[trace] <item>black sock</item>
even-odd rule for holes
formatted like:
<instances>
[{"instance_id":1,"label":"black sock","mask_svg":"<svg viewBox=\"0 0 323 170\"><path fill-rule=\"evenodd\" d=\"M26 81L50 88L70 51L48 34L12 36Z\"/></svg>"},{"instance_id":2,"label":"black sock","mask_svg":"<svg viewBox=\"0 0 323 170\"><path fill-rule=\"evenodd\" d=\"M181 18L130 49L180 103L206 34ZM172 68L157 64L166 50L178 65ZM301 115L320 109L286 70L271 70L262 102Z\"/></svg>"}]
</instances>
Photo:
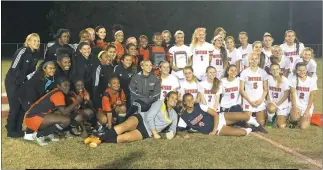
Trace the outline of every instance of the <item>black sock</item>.
<instances>
[{"instance_id":1,"label":"black sock","mask_svg":"<svg viewBox=\"0 0 323 170\"><path fill-rule=\"evenodd\" d=\"M32 129L26 128L25 132L27 133L25 134L30 134L34 132Z\"/></svg>"},{"instance_id":2,"label":"black sock","mask_svg":"<svg viewBox=\"0 0 323 170\"><path fill-rule=\"evenodd\" d=\"M48 127L44 129L37 132L37 137L40 137L49 135L57 131L60 131L64 129L61 125L57 124L55 124L53 125Z\"/></svg>"},{"instance_id":3,"label":"black sock","mask_svg":"<svg viewBox=\"0 0 323 170\"><path fill-rule=\"evenodd\" d=\"M75 119L71 119L70 125L71 127L75 127L79 124L78 123Z\"/></svg>"}]
</instances>

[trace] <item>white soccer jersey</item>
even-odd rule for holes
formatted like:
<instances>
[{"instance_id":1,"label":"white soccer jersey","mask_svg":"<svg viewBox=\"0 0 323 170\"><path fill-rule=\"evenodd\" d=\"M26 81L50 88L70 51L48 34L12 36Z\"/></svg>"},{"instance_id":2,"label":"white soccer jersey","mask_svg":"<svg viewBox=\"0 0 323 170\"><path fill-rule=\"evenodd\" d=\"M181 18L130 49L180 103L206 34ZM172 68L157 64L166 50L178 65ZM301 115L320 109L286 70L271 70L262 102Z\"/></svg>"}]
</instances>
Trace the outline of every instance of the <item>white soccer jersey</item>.
<instances>
[{"instance_id":1,"label":"white soccer jersey","mask_svg":"<svg viewBox=\"0 0 323 170\"><path fill-rule=\"evenodd\" d=\"M198 92L198 84L199 83L195 82L190 83L185 80L181 82L179 83L181 83L180 86L180 93L181 97L180 100L182 100L185 93L191 93L193 96L194 100L196 100Z\"/></svg>"},{"instance_id":2,"label":"white soccer jersey","mask_svg":"<svg viewBox=\"0 0 323 170\"><path fill-rule=\"evenodd\" d=\"M209 81L205 80L203 81L198 83L198 92L203 94L204 95L204 99L202 99L208 106L209 107L215 110L216 110L220 109L220 105L218 105L218 108L214 108L216 100L216 96L221 94L222 92L222 87L221 83L220 86L217 92L218 93L212 93L211 89L212 89L213 84L208 82Z\"/></svg>"},{"instance_id":3,"label":"white soccer jersey","mask_svg":"<svg viewBox=\"0 0 323 170\"><path fill-rule=\"evenodd\" d=\"M257 71L255 72L252 71L251 68L248 68L242 71L240 76L240 80L244 81L245 92L246 92L248 96L251 101L255 101L260 99L263 93L263 85L264 87L263 81L268 80L268 75L265 70L262 69L258 67ZM256 112L265 109L265 105L264 101L258 108L253 108L245 98L243 98L243 107L244 111L251 111Z\"/></svg>"},{"instance_id":4,"label":"white soccer jersey","mask_svg":"<svg viewBox=\"0 0 323 170\"><path fill-rule=\"evenodd\" d=\"M274 76L269 75L268 80L268 93L270 101L275 102L275 103L280 101L283 96L284 96L284 92L290 90L288 80L286 77L282 76L282 84L281 82L280 87L277 87L277 81L272 77ZM288 99L287 99L278 107L282 109L288 107L289 105Z\"/></svg>"},{"instance_id":5,"label":"white soccer jersey","mask_svg":"<svg viewBox=\"0 0 323 170\"><path fill-rule=\"evenodd\" d=\"M316 81L312 78L308 76L307 77L305 81L302 81L302 80L298 78L298 84L297 81L296 76L293 76L288 80L291 88L295 88L296 90L296 106L302 110L305 110L309 102L309 100L310 92L313 91L317 90L317 86ZM312 105L311 108L314 108L314 105Z\"/></svg>"},{"instance_id":6,"label":"white soccer jersey","mask_svg":"<svg viewBox=\"0 0 323 170\"><path fill-rule=\"evenodd\" d=\"M240 50L239 50L235 48L231 51L233 52L228 51L229 64L232 65L236 65L236 62L242 59L242 56Z\"/></svg>"},{"instance_id":7,"label":"white soccer jersey","mask_svg":"<svg viewBox=\"0 0 323 170\"><path fill-rule=\"evenodd\" d=\"M291 66L289 65L291 65L290 61L287 57L283 56L282 56L281 60L278 64L280 65L281 70L284 69L286 70L291 68ZM269 61L266 66L270 68L271 63L272 64L270 60Z\"/></svg>"},{"instance_id":8,"label":"white soccer jersey","mask_svg":"<svg viewBox=\"0 0 323 170\"><path fill-rule=\"evenodd\" d=\"M242 57L242 61L240 65L241 65L240 68L244 68L244 66L249 66L249 65L248 61L244 59L244 58L248 56L248 54L252 52L252 44L248 44L246 48L244 49L243 50L241 45L238 49L240 52Z\"/></svg>"},{"instance_id":9,"label":"white soccer jersey","mask_svg":"<svg viewBox=\"0 0 323 170\"><path fill-rule=\"evenodd\" d=\"M240 87L240 81L239 76L232 81L231 82L226 79L228 78L225 78L221 79L222 85L222 97L221 101L220 106L224 108L229 108L235 105L240 105L241 103Z\"/></svg>"},{"instance_id":10,"label":"white soccer jersey","mask_svg":"<svg viewBox=\"0 0 323 170\"><path fill-rule=\"evenodd\" d=\"M283 55L289 58L291 63L291 67L294 66L295 61L299 59L300 57L300 55L304 49L304 45L303 43L299 43L299 51L297 54L296 49L297 51L296 47L296 43L293 44L295 45L289 46L285 43L280 45L281 49L282 49ZM291 69L292 71L292 68Z\"/></svg>"},{"instance_id":11,"label":"white soccer jersey","mask_svg":"<svg viewBox=\"0 0 323 170\"><path fill-rule=\"evenodd\" d=\"M312 79L313 77L316 81L317 80L317 76L316 72L317 68L317 63L312 59L311 59L306 66L307 68L307 72L309 73L313 72ZM294 72L296 68L296 64L305 61L301 58L297 60L296 60L294 64L293 68Z\"/></svg>"},{"instance_id":12,"label":"white soccer jersey","mask_svg":"<svg viewBox=\"0 0 323 170\"><path fill-rule=\"evenodd\" d=\"M160 99L162 100L166 99L165 98L169 92L174 90L175 89L179 90L179 82L177 78L173 75L169 75L166 79L162 79L161 86L161 92Z\"/></svg>"},{"instance_id":13,"label":"white soccer jersey","mask_svg":"<svg viewBox=\"0 0 323 170\"><path fill-rule=\"evenodd\" d=\"M192 66L194 71L194 75L198 77L197 78L201 80L205 75L206 68L209 66L209 56L212 56L213 54L214 48L212 44L206 42L201 45L196 45L194 48L191 43L190 48L191 50L193 55L192 58Z\"/></svg>"},{"instance_id":14,"label":"white soccer jersey","mask_svg":"<svg viewBox=\"0 0 323 170\"><path fill-rule=\"evenodd\" d=\"M210 65L216 68L216 72L217 72L216 76L219 80L220 79L224 72L223 63L223 61L221 56L221 52L220 48L218 51L218 49L214 49L214 50L211 61ZM227 54L229 53L227 49Z\"/></svg>"}]
</instances>

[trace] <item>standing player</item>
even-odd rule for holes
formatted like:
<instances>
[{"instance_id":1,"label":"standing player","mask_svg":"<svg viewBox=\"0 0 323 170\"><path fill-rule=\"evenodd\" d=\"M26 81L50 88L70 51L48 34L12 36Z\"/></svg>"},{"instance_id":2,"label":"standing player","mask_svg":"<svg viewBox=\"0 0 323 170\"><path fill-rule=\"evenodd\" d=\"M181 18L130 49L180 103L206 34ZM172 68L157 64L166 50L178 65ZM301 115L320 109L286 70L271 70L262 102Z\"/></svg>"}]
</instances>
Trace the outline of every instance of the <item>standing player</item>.
<instances>
[{"instance_id":1,"label":"standing player","mask_svg":"<svg viewBox=\"0 0 323 170\"><path fill-rule=\"evenodd\" d=\"M241 105L241 96L239 91L240 89L240 80L237 76L238 71L237 66L233 65L229 65L224 74L224 78L221 79L222 87L222 97L220 105L221 107L221 112L241 112L243 111L240 105Z\"/></svg>"},{"instance_id":2,"label":"standing player","mask_svg":"<svg viewBox=\"0 0 323 170\"><path fill-rule=\"evenodd\" d=\"M262 51L262 42L260 41L255 41L252 45L252 52L256 53L258 56L259 57L259 61L258 66L263 69L265 68L266 64L267 62L268 64L267 58L266 58L264 53ZM249 61L248 56L247 56L243 58L243 64L245 70L248 66L249 68Z\"/></svg>"},{"instance_id":3,"label":"standing player","mask_svg":"<svg viewBox=\"0 0 323 170\"><path fill-rule=\"evenodd\" d=\"M282 55L282 50L280 46L276 45L274 46L272 51L273 55L269 58L269 62L267 64L267 69L265 70L269 70L271 64L275 64L273 63L279 64L281 72L285 77L289 77L288 76L290 72L290 60L286 57Z\"/></svg>"},{"instance_id":4,"label":"standing player","mask_svg":"<svg viewBox=\"0 0 323 170\"><path fill-rule=\"evenodd\" d=\"M116 55L117 53L116 60L117 64L114 65L116 65L120 63L120 60L123 55L124 55L125 51L122 43L124 39L124 34L122 28L122 26L120 25L115 25L113 26L113 30L112 32L115 40L114 44L116 48Z\"/></svg>"},{"instance_id":5,"label":"standing player","mask_svg":"<svg viewBox=\"0 0 323 170\"><path fill-rule=\"evenodd\" d=\"M247 114L251 115L254 113L256 114L256 118L259 124L263 126L265 123L265 112L266 106L264 101L266 96L268 92L268 76L266 72L258 66L259 60L258 54L253 52L251 53L250 53L248 58L249 58L250 67L249 67L241 72L240 83L240 92L243 98L243 109Z\"/></svg>"},{"instance_id":6,"label":"standing player","mask_svg":"<svg viewBox=\"0 0 323 170\"><path fill-rule=\"evenodd\" d=\"M300 63L296 64L296 76L294 76L290 79L289 79L291 95L292 108L291 115L290 117L291 121L299 121L301 129L305 129L309 127L311 122L311 118L314 108L314 97L315 92L317 89L317 85L314 79L308 76L307 77L307 72L306 65L303 63Z\"/></svg>"},{"instance_id":7,"label":"standing player","mask_svg":"<svg viewBox=\"0 0 323 170\"><path fill-rule=\"evenodd\" d=\"M269 75L268 82L267 108L268 122L270 124L274 122L273 118L276 112L277 118L277 124L279 128L285 128L286 126L286 121L290 111L290 103L288 102L289 92L289 84L287 78L281 75L280 70L279 64L275 63L270 65L270 70L272 75Z\"/></svg>"},{"instance_id":8,"label":"standing player","mask_svg":"<svg viewBox=\"0 0 323 170\"><path fill-rule=\"evenodd\" d=\"M205 74L204 70L209 66L214 49L213 45L205 41L206 33L206 29L204 28L196 28L192 36L192 41L190 45L190 48L193 54L192 59L192 64L193 62L192 68L195 70L194 75L200 80L206 79L205 78Z\"/></svg>"},{"instance_id":9,"label":"standing player","mask_svg":"<svg viewBox=\"0 0 323 170\"><path fill-rule=\"evenodd\" d=\"M226 68L228 65L228 58L227 56L228 52L223 46L223 38L219 35L217 35L213 40L214 49L212 57L210 64L212 66L216 69L216 77L220 80L223 75L223 73Z\"/></svg>"},{"instance_id":10,"label":"standing player","mask_svg":"<svg viewBox=\"0 0 323 170\"><path fill-rule=\"evenodd\" d=\"M238 72L242 71L241 65L241 61L242 57L240 50L236 49L235 46L235 42L234 37L230 36L229 36L224 40L226 41L226 45L228 52L228 56L229 64L232 65L236 65L237 69Z\"/></svg>"},{"instance_id":11,"label":"standing player","mask_svg":"<svg viewBox=\"0 0 323 170\"><path fill-rule=\"evenodd\" d=\"M191 52L189 47L184 44L184 32L180 30L177 30L175 34L175 40L176 44L172 47L169 50L170 62L172 70L172 75L176 76L179 81L184 81L185 77L184 78L183 68L186 66L191 66L192 64L191 60L192 52Z\"/></svg>"},{"instance_id":12,"label":"standing player","mask_svg":"<svg viewBox=\"0 0 323 170\"><path fill-rule=\"evenodd\" d=\"M248 54L252 52L252 45L248 43L248 34L245 32L240 32L239 35L239 40L241 44L241 45L238 49L240 52L242 56L242 61L243 61L244 58L248 56ZM241 65L240 70L243 70L244 69L243 65L245 64L242 62L241 61Z\"/></svg>"},{"instance_id":13,"label":"standing player","mask_svg":"<svg viewBox=\"0 0 323 170\"><path fill-rule=\"evenodd\" d=\"M159 67L160 71L160 76L159 81L160 79L161 89L160 100L164 100L167 95L170 91L175 91L176 93L179 88L179 83L177 78L173 75L169 74L170 69L170 65L168 61L165 61L161 63Z\"/></svg>"},{"instance_id":14,"label":"standing player","mask_svg":"<svg viewBox=\"0 0 323 170\"><path fill-rule=\"evenodd\" d=\"M269 58L271 55L272 57L272 45L274 41L274 39L273 39L271 34L267 32L266 32L263 37L263 46L262 51L265 55L266 59L267 62Z\"/></svg>"},{"instance_id":15,"label":"standing player","mask_svg":"<svg viewBox=\"0 0 323 170\"><path fill-rule=\"evenodd\" d=\"M284 56L288 57L289 58L291 63L291 67L295 66L295 61L300 58L300 54L301 54L304 48L304 44L299 42L296 36L296 32L292 30L287 30L285 33L285 39L284 44L281 44L280 46L282 49ZM291 68L292 71L295 68Z\"/></svg>"},{"instance_id":16,"label":"standing player","mask_svg":"<svg viewBox=\"0 0 323 170\"><path fill-rule=\"evenodd\" d=\"M222 92L222 88L220 80L217 77L216 79L217 70L212 66L208 66L206 70L206 73L207 79L203 81L198 83L198 102L208 106L210 108L216 111L219 111L220 109L219 101L220 99L220 95Z\"/></svg>"}]
</instances>

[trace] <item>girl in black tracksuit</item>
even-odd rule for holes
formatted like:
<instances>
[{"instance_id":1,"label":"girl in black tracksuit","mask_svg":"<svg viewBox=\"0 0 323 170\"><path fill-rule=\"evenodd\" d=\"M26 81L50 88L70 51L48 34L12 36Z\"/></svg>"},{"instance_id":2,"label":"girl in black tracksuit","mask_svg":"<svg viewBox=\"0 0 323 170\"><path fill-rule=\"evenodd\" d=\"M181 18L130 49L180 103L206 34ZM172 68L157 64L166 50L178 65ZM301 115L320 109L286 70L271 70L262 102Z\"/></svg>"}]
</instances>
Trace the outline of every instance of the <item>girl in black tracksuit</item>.
<instances>
[{"instance_id":1,"label":"girl in black tracksuit","mask_svg":"<svg viewBox=\"0 0 323 170\"><path fill-rule=\"evenodd\" d=\"M115 75L119 78L120 82L120 88L124 91L126 98L126 105L128 109L131 105L131 97L129 87L132 76L137 73L137 67L133 62L133 57L130 55L126 54L121 58L121 62L119 65L115 66L114 71Z\"/></svg>"},{"instance_id":2,"label":"girl in black tracksuit","mask_svg":"<svg viewBox=\"0 0 323 170\"><path fill-rule=\"evenodd\" d=\"M18 100L18 90L21 86L30 76L36 70L36 66L38 61L37 56L39 55L39 51L40 39L38 34L34 33L28 35L24 44L24 47L20 48L14 53L12 63L6 75L5 80L5 84L10 110L8 115L6 127L7 131L7 136L15 138L18 137L22 137L24 134L22 130L22 126L24 115L24 111L21 106L20 102Z\"/></svg>"},{"instance_id":3,"label":"girl in black tracksuit","mask_svg":"<svg viewBox=\"0 0 323 170\"><path fill-rule=\"evenodd\" d=\"M63 76L67 78L71 83L72 79L72 72L71 63L71 59L68 53L67 49L63 48L59 48L56 53L57 57L56 68L55 73L55 77L59 77Z\"/></svg>"}]
</instances>

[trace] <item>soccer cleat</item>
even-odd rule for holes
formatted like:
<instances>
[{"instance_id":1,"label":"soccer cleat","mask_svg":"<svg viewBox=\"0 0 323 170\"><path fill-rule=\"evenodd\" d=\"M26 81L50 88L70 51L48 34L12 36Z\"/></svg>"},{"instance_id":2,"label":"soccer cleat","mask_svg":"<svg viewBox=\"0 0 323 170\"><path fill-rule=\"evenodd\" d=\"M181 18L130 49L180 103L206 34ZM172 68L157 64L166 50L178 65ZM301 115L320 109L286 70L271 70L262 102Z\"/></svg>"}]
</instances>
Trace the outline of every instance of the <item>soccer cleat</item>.
<instances>
[{"instance_id":1,"label":"soccer cleat","mask_svg":"<svg viewBox=\"0 0 323 170\"><path fill-rule=\"evenodd\" d=\"M45 139L49 139L48 140L56 142L60 140L59 138L54 136L54 134L49 134L51 135L45 136Z\"/></svg>"},{"instance_id":2,"label":"soccer cleat","mask_svg":"<svg viewBox=\"0 0 323 170\"><path fill-rule=\"evenodd\" d=\"M82 133L78 126L76 127L71 127L70 133L76 136L80 136Z\"/></svg>"},{"instance_id":3,"label":"soccer cleat","mask_svg":"<svg viewBox=\"0 0 323 170\"><path fill-rule=\"evenodd\" d=\"M37 133L33 133L33 137L34 141L35 141L41 146L45 146L49 144L45 141L45 137L41 136L43 137L37 137Z\"/></svg>"},{"instance_id":4,"label":"soccer cleat","mask_svg":"<svg viewBox=\"0 0 323 170\"><path fill-rule=\"evenodd\" d=\"M197 133L199 131L192 128L188 129L190 130L187 130L188 133Z\"/></svg>"},{"instance_id":5,"label":"soccer cleat","mask_svg":"<svg viewBox=\"0 0 323 170\"><path fill-rule=\"evenodd\" d=\"M33 141L34 140L33 135L33 133L27 133L25 132L24 136L24 140L31 141ZM36 133L38 132L33 132Z\"/></svg>"},{"instance_id":6,"label":"soccer cleat","mask_svg":"<svg viewBox=\"0 0 323 170\"><path fill-rule=\"evenodd\" d=\"M255 131L267 134L268 132L265 128L259 125L258 127L255 127Z\"/></svg>"}]
</instances>

